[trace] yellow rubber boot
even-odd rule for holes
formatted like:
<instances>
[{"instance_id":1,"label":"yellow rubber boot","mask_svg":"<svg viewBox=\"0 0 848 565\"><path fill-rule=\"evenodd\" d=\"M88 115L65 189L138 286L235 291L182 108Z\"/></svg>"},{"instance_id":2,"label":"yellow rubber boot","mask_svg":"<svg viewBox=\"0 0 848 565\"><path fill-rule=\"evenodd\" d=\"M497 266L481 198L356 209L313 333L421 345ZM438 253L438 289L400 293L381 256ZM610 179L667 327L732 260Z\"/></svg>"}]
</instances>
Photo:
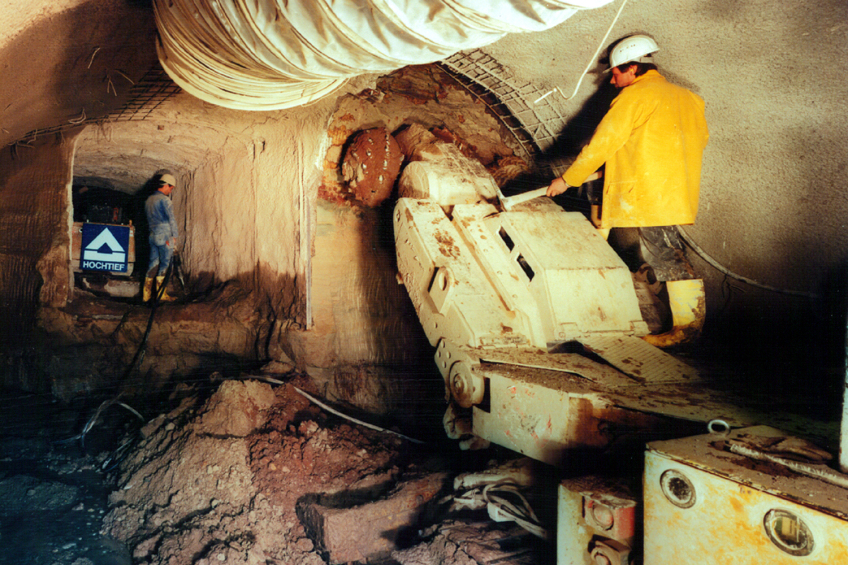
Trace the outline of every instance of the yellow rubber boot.
<instances>
[{"instance_id":1,"label":"yellow rubber boot","mask_svg":"<svg viewBox=\"0 0 848 565\"><path fill-rule=\"evenodd\" d=\"M170 296L167 292L167 288L163 288L165 276L156 276L156 292L159 297L159 301L162 302L174 301L177 298Z\"/></svg>"},{"instance_id":2,"label":"yellow rubber boot","mask_svg":"<svg viewBox=\"0 0 848 565\"><path fill-rule=\"evenodd\" d=\"M149 302L151 297L154 278L152 277L145 277L142 293L142 302Z\"/></svg>"},{"instance_id":3,"label":"yellow rubber boot","mask_svg":"<svg viewBox=\"0 0 848 565\"><path fill-rule=\"evenodd\" d=\"M672 318L673 326L670 331L660 334L643 336L644 340L657 347L668 347L693 341L699 336L703 327L706 311L705 293L703 280L699 279L667 281L666 286Z\"/></svg>"}]
</instances>

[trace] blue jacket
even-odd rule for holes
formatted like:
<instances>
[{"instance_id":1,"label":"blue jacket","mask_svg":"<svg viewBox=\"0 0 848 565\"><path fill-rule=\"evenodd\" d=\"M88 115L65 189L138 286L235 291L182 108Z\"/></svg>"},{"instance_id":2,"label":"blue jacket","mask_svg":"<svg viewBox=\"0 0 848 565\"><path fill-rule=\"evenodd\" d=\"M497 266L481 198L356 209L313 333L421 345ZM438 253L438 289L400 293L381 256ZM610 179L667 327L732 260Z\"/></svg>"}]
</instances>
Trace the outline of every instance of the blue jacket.
<instances>
[{"instance_id":1,"label":"blue jacket","mask_svg":"<svg viewBox=\"0 0 848 565\"><path fill-rule=\"evenodd\" d=\"M146 200L145 209L149 226L151 243L160 246L165 245L169 239L178 237L178 228L174 214L172 203L169 197L158 191L157 191Z\"/></svg>"}]
</instances>

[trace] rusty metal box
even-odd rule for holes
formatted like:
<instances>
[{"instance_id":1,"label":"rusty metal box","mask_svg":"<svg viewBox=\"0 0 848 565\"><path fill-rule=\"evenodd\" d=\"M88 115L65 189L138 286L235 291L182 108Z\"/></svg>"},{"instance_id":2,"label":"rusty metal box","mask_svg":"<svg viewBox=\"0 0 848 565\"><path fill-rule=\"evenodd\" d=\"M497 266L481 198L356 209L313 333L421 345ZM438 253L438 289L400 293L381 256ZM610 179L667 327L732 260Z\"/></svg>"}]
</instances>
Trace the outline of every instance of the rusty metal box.
<instances>
[{"instance_id":1,"label":"rusty metal box","mask_svg":"<svg viewBox=\"0 0 848 565\"><path fill-rule=\"evenodd\" d=\"M624 481L594 476L563 480L560 484L558 494L557 543L557 565L595 565L600 562L618 565L629 565L636 536L636 513L637 501Z\"/></svg>"},{"instance_id":2,"label":"rusty metal box","mask_svg":"<svg viewBox=\"0 0 848 565\"><path fill-rule=\"evenodd\" d=\"M725 434L711 434L648 444L644 477L644 564L697 563L701 565L829 565L848 563L848 488L835 484L848 479L821 462L784 465L775 461L784 458L749 456L728 450L728 446L747 442L753 445L769 445L787 437L779 431L762 425L733 431ZM803 468L803 472L793 471L792 466Z\"/></svg>"}]
</instances>

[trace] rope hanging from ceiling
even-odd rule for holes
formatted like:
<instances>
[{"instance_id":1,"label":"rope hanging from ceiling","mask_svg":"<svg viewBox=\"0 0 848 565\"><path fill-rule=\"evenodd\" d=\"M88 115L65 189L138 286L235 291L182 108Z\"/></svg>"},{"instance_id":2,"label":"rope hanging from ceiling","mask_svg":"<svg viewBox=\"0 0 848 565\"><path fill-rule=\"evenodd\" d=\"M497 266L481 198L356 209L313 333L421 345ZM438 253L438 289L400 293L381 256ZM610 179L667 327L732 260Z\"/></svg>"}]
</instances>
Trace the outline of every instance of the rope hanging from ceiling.
<instances>
[{"instance_id":1,"label":"rope hanging from ceiling","mask_svg":"<svg viewBox=\"0 0 848 565\"><path fill-rule=\"evenodd\" d=\"M562 23L579 9L598 8L610 0L395 0L153 0L159 35L157 50L162 67L179 86L200 99L227 108L245 110L275 110L304 105L324 97L341 87L347 79L361 74L390 72L407 65L436 62L457 52L487 45L510 33L543 31Z\"/></svg>"}]
</instances>

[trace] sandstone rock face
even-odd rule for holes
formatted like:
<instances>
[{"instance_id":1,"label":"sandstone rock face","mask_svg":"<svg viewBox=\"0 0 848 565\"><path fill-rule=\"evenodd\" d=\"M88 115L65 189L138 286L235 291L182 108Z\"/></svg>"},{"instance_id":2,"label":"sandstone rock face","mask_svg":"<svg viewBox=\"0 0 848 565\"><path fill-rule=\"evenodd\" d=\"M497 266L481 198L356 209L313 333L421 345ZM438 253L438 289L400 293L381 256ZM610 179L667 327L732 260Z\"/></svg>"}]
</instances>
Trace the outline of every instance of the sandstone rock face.
<instances>
[{"instance_id":1,"label":"sandstone rock face","mask_svg":"<svg viewBox=\"0 0 848 565\"><path fill-rule=\"evenodd\" d=\"M252 381L225 381L207 403L197 428L197 432L217 436L227 436L244 437L263 425L267 419L267 411L275 403L275 395L270 385Z\"/></svg>"},{"instance_id":2,"label":"sandstone rock face","mask_svg":"<svg viewBox=\"0 0 848 565\"><path fill-rule=\"evenodd\" d=\"M344 180L349 183L349 187L362 204L372 207L377 206L390 196L403 159L398 143L385 127L381 127L362 131L354 135L345 156L342 166Z\"/></svg>"},{"instance_id":3,"label":"sandstone rock face","mask_svg":"<svg viewBox=\"0 0 848 565\"><path fill-rule=\"evenodd\" d=\"M60 307L67 303L72 283L69 258L70 236L67 211L70 198L71 165L73 158L73 136L69 133L67 142L45 137L28 151L19 153L8 148L0 152L0 261L0 318L5 322L0 325L0 344L16 349L21 347L31 328L35 311L39 303Z\"/></svg>"}]
</instances>

